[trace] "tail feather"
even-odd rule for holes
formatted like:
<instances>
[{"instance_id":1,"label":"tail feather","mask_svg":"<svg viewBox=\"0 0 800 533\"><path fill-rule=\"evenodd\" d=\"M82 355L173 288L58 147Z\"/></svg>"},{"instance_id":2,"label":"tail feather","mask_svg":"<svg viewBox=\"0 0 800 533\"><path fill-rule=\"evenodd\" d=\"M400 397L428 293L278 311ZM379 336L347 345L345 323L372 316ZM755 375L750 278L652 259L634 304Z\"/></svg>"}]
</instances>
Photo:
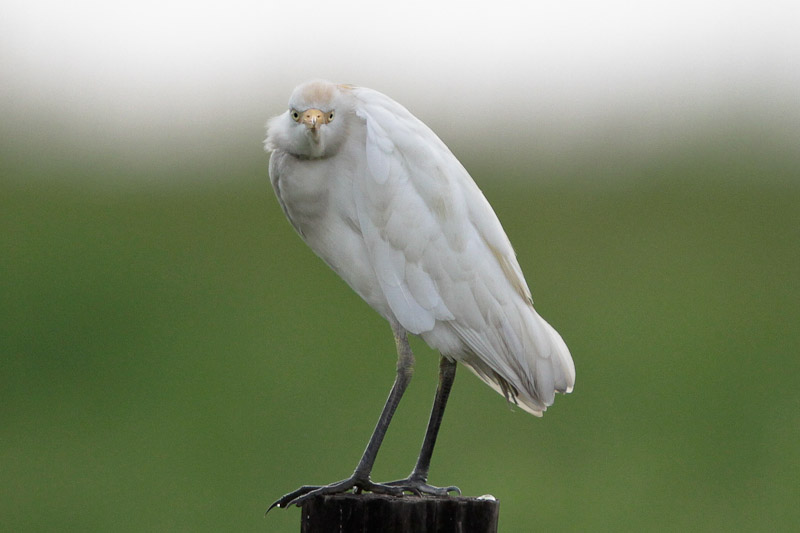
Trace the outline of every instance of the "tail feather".
<instances>
[{"instance_id":1,"label":"tail feather","mask_svg":"<svg viewBox=\"0 0 800 533\"><path fill-rule=\"evenodd\" d=\"M511 403L536 416L542 416L543 412L554 402L555 392L568 393L573 390L575 379L575 368L570 352L558 332L529 307L532 312L522 323L527 325L520 336L523 353L508 353L513 343L503 342L502 353L498 355L498 349L494 345L491 353L486 353L486 342L474 347L467 355L457 358L479 378L504 397Z\"/></svg>"}]
</instances>

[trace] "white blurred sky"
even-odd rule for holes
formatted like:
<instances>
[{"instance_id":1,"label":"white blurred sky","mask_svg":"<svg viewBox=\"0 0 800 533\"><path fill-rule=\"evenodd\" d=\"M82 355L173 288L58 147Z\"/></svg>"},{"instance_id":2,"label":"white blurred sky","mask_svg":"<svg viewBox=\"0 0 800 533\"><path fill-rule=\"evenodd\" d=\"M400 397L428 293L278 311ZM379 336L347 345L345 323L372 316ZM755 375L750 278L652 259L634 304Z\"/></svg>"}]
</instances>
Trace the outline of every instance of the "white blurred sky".
<instances>
[{"instance_id":1,"label":"white blurred sky","mask_svg":"<svg viewBox=\"0 0 800 533\"><path fill-rule=\"evenodd\" d=\"M294 85L314 76L376 88L398 100L444 135L505 143L530 129L565 139L592 135L614 121L639 125L630 136L639 137L668 123L677 128L725 118L726 113L760 114L790 130L800 113L800 3L796 1L625 1L439 2L257 1L102 1L4 0L0 28L1 116L7 120L46 123L51 116L125 141L152 134L179 136L189 128L208 128L239 123L262 125L268 117L282 111Z\"/></svg>"}]
</instances>

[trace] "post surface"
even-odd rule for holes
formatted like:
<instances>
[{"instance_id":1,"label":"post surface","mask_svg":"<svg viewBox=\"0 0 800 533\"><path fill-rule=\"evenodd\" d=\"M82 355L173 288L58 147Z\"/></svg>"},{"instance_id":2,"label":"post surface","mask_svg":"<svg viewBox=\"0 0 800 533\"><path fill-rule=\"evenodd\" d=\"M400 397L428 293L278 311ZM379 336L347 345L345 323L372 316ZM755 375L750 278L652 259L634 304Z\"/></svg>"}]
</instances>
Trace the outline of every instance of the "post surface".
<instances>
[{"instance_id":1,"label":"post surface","mask_svg":"<svg viewBox=\"0 0 800 533\"><path fill-rule=\"evenodd\" d=\"M301 533L345 532L350 533L451 533L496 533L499 515L499 501L491 498L443 497L419 497L409 495L398 497L370 494L355 494L348 493L313 498L302 504Z\"/></svg>"}]
</instances>

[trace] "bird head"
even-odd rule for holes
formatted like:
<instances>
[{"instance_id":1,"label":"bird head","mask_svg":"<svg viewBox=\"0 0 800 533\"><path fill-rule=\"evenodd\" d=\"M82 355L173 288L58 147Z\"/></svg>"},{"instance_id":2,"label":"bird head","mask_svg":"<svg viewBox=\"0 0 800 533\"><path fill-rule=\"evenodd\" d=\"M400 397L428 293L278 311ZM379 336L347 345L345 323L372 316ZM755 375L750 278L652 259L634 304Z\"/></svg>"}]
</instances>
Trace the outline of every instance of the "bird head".
<instances>
[{"instance_id":1,"label":"bird head","mask_svg":"<svg viewBox=\"0 0 800 533\"><path fill-rule=\"evenodd\" d=\"M321 80L313 80L296 87L289 100L289 109L284 113L272 119L268 124L266 147L270 150L280 149L295 155L311 158L327 157L334 154L345 137L345 120L351 107L347 95L348 87Z\"/></svg>"}]
</instances>

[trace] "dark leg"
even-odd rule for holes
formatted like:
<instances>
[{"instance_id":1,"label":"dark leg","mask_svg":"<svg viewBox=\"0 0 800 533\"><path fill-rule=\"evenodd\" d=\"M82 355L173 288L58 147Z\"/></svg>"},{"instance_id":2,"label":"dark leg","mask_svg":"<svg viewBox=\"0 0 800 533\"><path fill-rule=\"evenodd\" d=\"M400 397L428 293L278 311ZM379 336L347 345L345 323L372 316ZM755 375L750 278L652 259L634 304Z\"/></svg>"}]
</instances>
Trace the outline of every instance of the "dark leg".
<instances>
[{"instance_id":1,"label":"dark leg","mask_svg":"<svg viewBox=\"0 0 800 533\"><path fill-rule=\"evenodd\" d=\"M434 402L422 447L416 464L409 478L388 483L387 485L403 487L404 490L419 493L439 495L446 495L451 491L460 494L460 490L454 486L442 488L426 484L432 455L448 398L454 381L457 363L442 356L440 360L439 381Z\"/></svg>"},{"instance_id":2,"label":"dark leg","mask_svg":"<svg viewBox=\"0 0 800 533\"><path fill-rule=\"evenodd\" d=\"M403 493L404 488L373 483L369 477L378 452L397 406L411 379L413 372L414 357L407 339L407 333L401 326L392 324L398 354L397 371L395 381L377 424L361 459L353 474L350 478L325 486L305 486L285 495L271 505L267 512L275 507L285 508L293 504L300 506L305 500L318 495L339 493L346 492L352 489L399 495Z\"/></svg>"}]
</instances>

